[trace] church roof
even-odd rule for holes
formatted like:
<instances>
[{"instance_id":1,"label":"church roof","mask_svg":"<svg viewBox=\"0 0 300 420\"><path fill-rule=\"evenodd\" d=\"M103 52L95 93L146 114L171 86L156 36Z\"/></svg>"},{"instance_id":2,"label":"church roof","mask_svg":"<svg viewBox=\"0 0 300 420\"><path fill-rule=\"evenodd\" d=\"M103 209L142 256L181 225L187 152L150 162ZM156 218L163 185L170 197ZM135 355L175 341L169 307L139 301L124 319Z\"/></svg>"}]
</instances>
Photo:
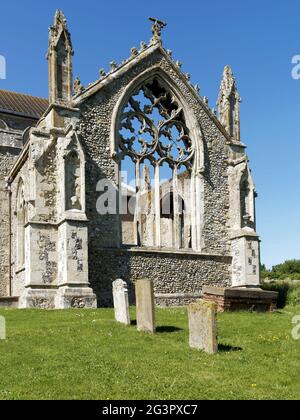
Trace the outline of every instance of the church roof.
<instances>
[{"instance_id":1,"label":"church roof","mask_svg":"<svg viewBox=\"0 0 300 420\"><path fill-rule=\"evenodd\" d=\"M5 90L0 90L0 112L10 113L12 114L19 115L31 118L38 119L42 116L48 107L49 103L47 99Z\"/></svg>"}]
</instances>

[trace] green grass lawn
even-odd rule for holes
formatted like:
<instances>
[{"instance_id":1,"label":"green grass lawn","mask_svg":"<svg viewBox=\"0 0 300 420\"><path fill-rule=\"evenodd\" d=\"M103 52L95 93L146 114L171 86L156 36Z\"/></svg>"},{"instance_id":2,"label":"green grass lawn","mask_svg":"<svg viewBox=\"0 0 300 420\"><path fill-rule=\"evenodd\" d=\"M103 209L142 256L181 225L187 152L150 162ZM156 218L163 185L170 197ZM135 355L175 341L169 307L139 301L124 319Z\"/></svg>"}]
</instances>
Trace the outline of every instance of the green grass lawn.
<instances>
[{"instance_id":1,"label":"green grass lawn","mask_svg":"<svg viewBox=\"0 0 300 420\"><path fill-rule=\"evenodd\" d=\"M113 309L52 311L26 310L0 310L0 315L5 316L7 323L7 340L0 342L0 399L190 399L300 399L300 341L293 340L291 333L293 316L300 313L300 307L287 307L279 313L271 314L227 313L219 316L219 335L220 351L216 356L188 349L188 335L187 314L185 309L160 309L156 310L158 331L154 336L136 332L136 326L126 327L114 322ZM133 320L135 318L135 308L131 308Z\"/></svg>"}]
</instances>

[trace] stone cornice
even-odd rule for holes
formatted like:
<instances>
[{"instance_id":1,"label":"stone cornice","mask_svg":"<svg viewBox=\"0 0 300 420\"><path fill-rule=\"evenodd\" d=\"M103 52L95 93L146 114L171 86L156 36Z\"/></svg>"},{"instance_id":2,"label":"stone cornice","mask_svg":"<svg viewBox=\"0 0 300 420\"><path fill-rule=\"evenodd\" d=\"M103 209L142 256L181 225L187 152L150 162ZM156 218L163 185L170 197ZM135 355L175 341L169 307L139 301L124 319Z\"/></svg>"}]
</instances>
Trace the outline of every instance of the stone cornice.
<instances>
[{"instance_id":1,"label":"stone cornice","mask_svg":"<svg viewBox=\"0 0 300 420\"><path fill-rule=\"evenodd\" d=\"M259 240L259 237L257 233L253 230L246 230L244 229L246 228L235 231L234 231L231 233L230 240L233 240L243 238L247 238Z\"/></svg>"},{"instance_id":2,"label":"stone cornice","mask_svg":"<svg viewBox=\"0 0 300 420\"><path fill-rule=\"evenodd\" d=\"M0 127L0 133L3 133L16 136L20 137L22 140L22 136L23 132L22 130L7 129L1 129Z\"/></svg>"}]
</instances>

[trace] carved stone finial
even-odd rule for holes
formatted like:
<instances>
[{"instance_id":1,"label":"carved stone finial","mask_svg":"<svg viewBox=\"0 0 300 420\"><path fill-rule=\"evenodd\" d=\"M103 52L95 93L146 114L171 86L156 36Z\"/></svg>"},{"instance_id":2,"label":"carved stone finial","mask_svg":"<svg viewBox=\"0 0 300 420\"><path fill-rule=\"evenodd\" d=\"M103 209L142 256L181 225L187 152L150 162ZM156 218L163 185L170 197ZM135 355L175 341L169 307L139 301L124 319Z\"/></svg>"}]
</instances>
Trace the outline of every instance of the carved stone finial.
<instances>
[{"instance_id":1,"label":"carved stone finial","mask_svg":"<svg viewBox=\"0 0 300 420\"><path fill-rule=\"evenodd\" d=\"M180 68L181 70L182 66L182 62L178 60L176 62L176 66Z\"/></svg>"},{"instance_id":2,"label":"carved stone finial","mask_svg":"<svg viewBox=\"0 0 300 420\"><path fill-rule=\"evenodd\" d=\"M172 57L172 53L173 55L172 50L169 49L168 48L167 53L170 57L171 59Z\"/></svg>"},{"instance_id":3,"label":"carved stone finial","mask_svg":"<svg viewBox=\"0 0 300 420\"><path fill-rule=\"evenodd\" d=\"M118 67L116 61L114 61L114 60L110 62L110 66L112 72L113 71L117 70Z\"/></svg>"},{"instance_id":4,"label":"carved stone finial","mask_svg":"<svg viewBox=\"0 0 300 420\"><path fill-rule=\"evenodd\" d=\"M54 23L54 27L58 27L60 26L67 30L67 22L66 18L64 14L61 10L57 10L55 14Z\"/></svg>"},{"instance_id":5,"label":"carved stone finial","mask_svg":"<svg viewBox=\"0 0 300 420\"><path fill-rule=\"evenodd\" d=\"M204 95L203 100L206 106L207 105L208 107L209 103L209 100L207 96L205 96Z\"/></svg>"},{"instance_id":6,"label":"carved stone finial","mask_svg":"<svg viewBox=\"0 0 300 420\"><path fill-rule=\"evenodd\" d=\"M200 92L200 87L197 83L194 87L194 88L198 95Z\"/></svg>"},{"instance_id":7,"label":"carved stone finial","mask_svg":"<svg viewBox=\"0 0 300 420\"><path fill-rule=\"evenodd\" d=\"M131 57L136 57L138 55L138 51L136 47L132 47L131 50Z\"/></svg>"},{"instance_id":8,"label":"carved stone finial","mask_svg":"<svg viewBox=\"0 0 300 420\"><path fill-rule=\"evenodd\" d=\"M104 69L102 67L99 71L99 77L102 78L106 76L106 73Z\"/></svg>"},{"instance_id":9,"label":"carved stone finial","mask_svg":"<svg viewBox=\"0 0 300 420\"><path fill-rule=\"evenodd\" d=\"M152 23L153 21L152 29L153 37L151 41L152 43L161 42L161 32L163 28L167 26L167 23L163 21L159 20L155 18L149 17L149 19Z\"/></svg>"},{"instance_id":10,"label":"carved stone finial","mask_svg":"<svg viewBox=\"0 0 300 420\"><path fill-rule=\"evenodd\" d=\"M66 48L69 52L73 54L73 52L70 34L68 30L66 18L64 14L61 10L57 10L55 14L54 20L54 24L50 26L49 31L49 46L47 58L49 58L51 51L52 50L56 48L60 38L61 38L62 33L65 35L66 39Z\"/></svg>"},{"instance_id":11,"label":"carved stone finial","mask_svg":"<svg viewBox=\"0 0 300 420\"><path fill-rule=\"evenodd\" d=\"M140 45L142 51L146 49L147 47L147 45L143 40Z\"/></svg>"},{"instance_id":12,"label":"carved stone finial","mask_svg":"<svg viewBox=\"0 0 300 420\"><path fill-rule=\"evenodd\" d=\"M73 90L72 61L73 50L72 46L71 37L67 27L67 21L62 11L57 10L54 19L54 24L49 29L49 41L47 57L49 68L49 100L51 104L56 102L66 104L71 101Z\"/></svg>"},{"instance_id":13,"label":"carved stone finial","mask_svg":"<svg viewBox=\"0 0 300 420\"><path fill-rule=\"evenodd\" d=\"M84 89L84 87L81 82L79 78L80 77L76 77L74 81L74 91L75 95L81 94Z\"/></svg>"},{"instance_id":14,"label":"carved stone finial","mask_svg":"<svg viewBox=\"0 0 300 420\"><path fill-rule=\"evenodd\" d=\"M187 72L185 76L188 81L190 81L191 77L192 76L188 73Z\"/></svg>"},{"instance_id":15,"label":"carved stone finial","mask_svg":"<svg viewBox=\"0 0 300 420\"><path fill-rule=\"evenodd\" d=\"M241 99L237 89L235 79L232 70L230 66L226 66L224 69L223 76L220 88L220 92L217 105L219 110L220 121L223 125L230 136L235 140L240 141L240 105Z\"/></svg>"}]
</instances>

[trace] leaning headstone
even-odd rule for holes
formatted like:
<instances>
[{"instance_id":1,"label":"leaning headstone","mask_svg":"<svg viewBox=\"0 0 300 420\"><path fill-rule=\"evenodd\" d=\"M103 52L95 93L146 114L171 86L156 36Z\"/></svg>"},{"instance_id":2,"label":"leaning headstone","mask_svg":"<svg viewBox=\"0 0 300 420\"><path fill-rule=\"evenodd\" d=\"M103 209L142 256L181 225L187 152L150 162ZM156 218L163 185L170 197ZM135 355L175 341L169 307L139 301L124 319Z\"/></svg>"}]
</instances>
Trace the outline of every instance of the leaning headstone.
<instances>
[{"instance_id":1,"label":"leaning headstone","mask_svg":"<svg viewBox=\"0 0 300 420\"><path fill-rule=\"evenodd\" d=\"M197 302L190 304L188 308L189 322L189 343L190 347L195 349L202 350L208 353L212 354L217 353L218 349L217 336L217 306L214 302L210 302L202 300L198 300Z\"/></svg>"},{"instance_id":2,"label":"leaning headstone","mask_svg":"<svg viewBox=\"0 0 300 420\"><path fill-rule=\"evenodd\" d=\"M129 303L127 283L121 279L117 279L117 280L113 282L113 295L114 307L115 317L116 321L122 323L126 325L130 325L131 321L130 322Z\"/></svg>"},{"instance_id":3,"label":"leaning headstone","mask_svg":"<svg viewBox=\"0 0 300 420\"><path fill-rule=\"evenodd\" d=\"M155 333L155 317L154 298L153 281L146 279L141 279L136 281L136 287L135 285L136 295L136 303L137 325L137 330L142 332Z\"/></svg>"}]
</instances>

